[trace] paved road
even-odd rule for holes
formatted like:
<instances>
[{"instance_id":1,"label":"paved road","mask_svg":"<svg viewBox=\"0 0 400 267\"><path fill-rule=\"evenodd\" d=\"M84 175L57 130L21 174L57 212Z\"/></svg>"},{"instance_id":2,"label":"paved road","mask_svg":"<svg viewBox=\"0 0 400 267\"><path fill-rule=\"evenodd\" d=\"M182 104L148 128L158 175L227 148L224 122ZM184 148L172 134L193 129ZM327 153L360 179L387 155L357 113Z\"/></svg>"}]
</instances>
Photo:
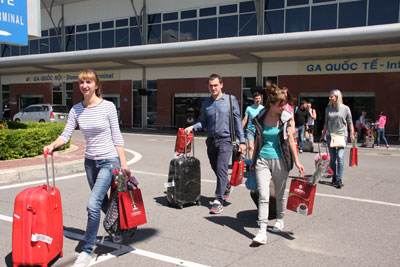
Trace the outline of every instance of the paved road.
<instances>
[{"instance_id":1,"label":"paved road","mask_svg":"<svg viewBox=\"0 0 400 267\"><path fill-rule=\"evenodd\" d=\"M175 137L162 135L140 134L124 134L128 158L131 162L133 173L140 182L149 223L139 227L136 235L121 246L108 242L96 248L97 259L91 261L93 266L227 266L398 266L400 246L400 178L400 149L394 148L389 150L359 149L359 167L351 168L346 166L344 172L344 181L345 187L339 190L328 185L318 185L313 215L307 217L288 211L285 217L285 230L278 235L268 231L268 243L264 246L252 246L251 240L257 232L257 211L249 196L248 190L243 186L236 187L227 206L220 215L209 215L209 209L215 189L215 177L210 168L206 154L204 138L200 137L196 139L196 156L201 160L202 182L202 205L187 207L181 210L168 207L164 187L167 177L169 162L172 157ZM89 194L89 188L84 175L79 173L69 176L58 177L57 186L61 189L64 218L64 256L56 261L52 266L70 266L75 259L86 223L86 205ZM11 243L13 204L16 194L30 185L13 182L0 184L0 236L0 252L3 257L3 262L0 266L12 266ZM312 173L315 153L304 153L299 155L308 175ZM81 134L76 132L73 139L83 140ZM35 177L26 177L26 182L35 182ZM291 171L291 177L297 177L296 171ZM350 152L346 151L346 163ZM99 236L104 234L100 227ZM43 184L41 180L34 184Z\"/></svg>"}]
</instances>

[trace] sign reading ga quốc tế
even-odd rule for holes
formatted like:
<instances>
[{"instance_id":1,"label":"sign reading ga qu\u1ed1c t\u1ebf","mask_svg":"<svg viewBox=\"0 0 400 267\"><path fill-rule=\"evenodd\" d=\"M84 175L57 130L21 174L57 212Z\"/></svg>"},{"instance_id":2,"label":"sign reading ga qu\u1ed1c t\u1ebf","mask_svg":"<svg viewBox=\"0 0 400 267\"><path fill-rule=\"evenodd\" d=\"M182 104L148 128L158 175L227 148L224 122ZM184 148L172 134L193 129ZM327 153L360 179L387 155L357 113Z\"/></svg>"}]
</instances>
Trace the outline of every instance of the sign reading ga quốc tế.
<instances>
[{"instance_id":1,"label":"sign reading ga qu\u1ed1c t\u1ebf","mask_svg":"<svg viewBox=\"0 0 400 267\"><path fill-rule=\"evenodd\" d=\"M0 42L9 43L9 44L26 45L28 44L28 38L27 15L27 0L0 0Z\"/></svg>"}]
</instances>

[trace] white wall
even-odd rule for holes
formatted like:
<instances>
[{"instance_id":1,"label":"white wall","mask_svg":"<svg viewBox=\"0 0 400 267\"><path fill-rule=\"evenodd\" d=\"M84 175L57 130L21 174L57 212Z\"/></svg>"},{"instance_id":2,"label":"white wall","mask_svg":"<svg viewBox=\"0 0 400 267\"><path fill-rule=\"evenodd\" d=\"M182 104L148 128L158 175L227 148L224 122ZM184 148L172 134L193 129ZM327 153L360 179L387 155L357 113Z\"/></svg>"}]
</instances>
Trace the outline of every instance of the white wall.
<instances>
[{"instance_id":1,"label":"white wall","mask_svg":"<svg viewBox=\"0 0 400 267\"><path fill-rule=\"evenodd\" d=\"M129 0L90 0L64 5L65 26L112 20L134 16L134 12ZM169 12L220 5L236 3L241 1L223 0L216 1L212 0L146 0L148 14L164 12ZM41 9L42 21L42 29L48 29L54 27L45 9ZM59 6L53 8L52 14L56 24L57 24L61 16L61 7ZM140 13L142 6L143 0L136 0L134 1L137 12Z\"/></svg>"}]
</instances>

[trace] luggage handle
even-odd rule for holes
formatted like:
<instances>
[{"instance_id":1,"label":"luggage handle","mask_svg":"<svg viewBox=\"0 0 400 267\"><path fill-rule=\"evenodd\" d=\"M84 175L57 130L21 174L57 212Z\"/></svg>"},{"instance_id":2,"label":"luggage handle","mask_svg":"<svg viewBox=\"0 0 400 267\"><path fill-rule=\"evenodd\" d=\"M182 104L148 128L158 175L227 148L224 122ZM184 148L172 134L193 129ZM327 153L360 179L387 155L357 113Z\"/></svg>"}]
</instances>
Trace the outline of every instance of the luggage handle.
<instances>
[{"instance_id":1,"label":"luggage handle","mask_svg":"<svg viewBox=\"0 0 400 267\"><path fill-rule=\"evenodd\" d=\"M320 145L321 143L320 141L318 144L318 153L321 158L321 150L320 146L322 145ZM326 154L329 155L328 146L325 147L326 151Z\"/></svg>"},{"instance_id":2,"label":"luggage handle","mask_svg":"<svg viewBox=\"0 0 400 267\"><path fill-rule=\"evenodd\" d=\"M47 190L49 193L49 186L50 188L49 182L48 167L47 156L49 152L48 148L44 153L45 162L46 172ZM51 157L52 168L53 180L53 193L55 190L55 174L54 163L54 159L53 155L54 153L53 151L50 153Z\"/></svg>"},{"instance_id":3,"label":"luggage handle","mask_svg":"<svg viewBox=\"0 0 400 267\"><path fill-rule=\"evenodd\" d=\"M187 156L187 137L188 135L185 130L185 139L184 154L185 159ZM192 140L191 145L193 157L195 157L194 148L194 131L192 131Z\"/></svg>"}]
</instances>

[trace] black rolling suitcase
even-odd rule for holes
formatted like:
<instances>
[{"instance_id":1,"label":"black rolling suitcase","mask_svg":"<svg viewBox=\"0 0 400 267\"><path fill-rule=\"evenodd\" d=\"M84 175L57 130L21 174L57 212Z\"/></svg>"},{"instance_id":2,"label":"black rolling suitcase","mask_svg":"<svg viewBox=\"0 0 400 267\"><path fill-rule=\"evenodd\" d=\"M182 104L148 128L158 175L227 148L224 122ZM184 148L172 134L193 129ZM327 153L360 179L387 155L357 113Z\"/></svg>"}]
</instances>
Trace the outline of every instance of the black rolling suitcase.
<instances>
[{"instance_id":1,"label":"black rolling suitcase","mask_svg":"<svg viewBox=\"0 0 400 267\"><path fill-rule=\"evenodd\" d=\"M201 180L200 161L194 157L194 135L193 137L192 146L193 156L187 156L186 149L187 146L185 146L185 151L184 155L178 158L172 159L170 163L167 187L167 198L169 206L174 206L182 209L184 204L190 203L194 203L200 206ZM186 142L186 134L185 136L185 144Z\"/></svg>"}]
</instances>

